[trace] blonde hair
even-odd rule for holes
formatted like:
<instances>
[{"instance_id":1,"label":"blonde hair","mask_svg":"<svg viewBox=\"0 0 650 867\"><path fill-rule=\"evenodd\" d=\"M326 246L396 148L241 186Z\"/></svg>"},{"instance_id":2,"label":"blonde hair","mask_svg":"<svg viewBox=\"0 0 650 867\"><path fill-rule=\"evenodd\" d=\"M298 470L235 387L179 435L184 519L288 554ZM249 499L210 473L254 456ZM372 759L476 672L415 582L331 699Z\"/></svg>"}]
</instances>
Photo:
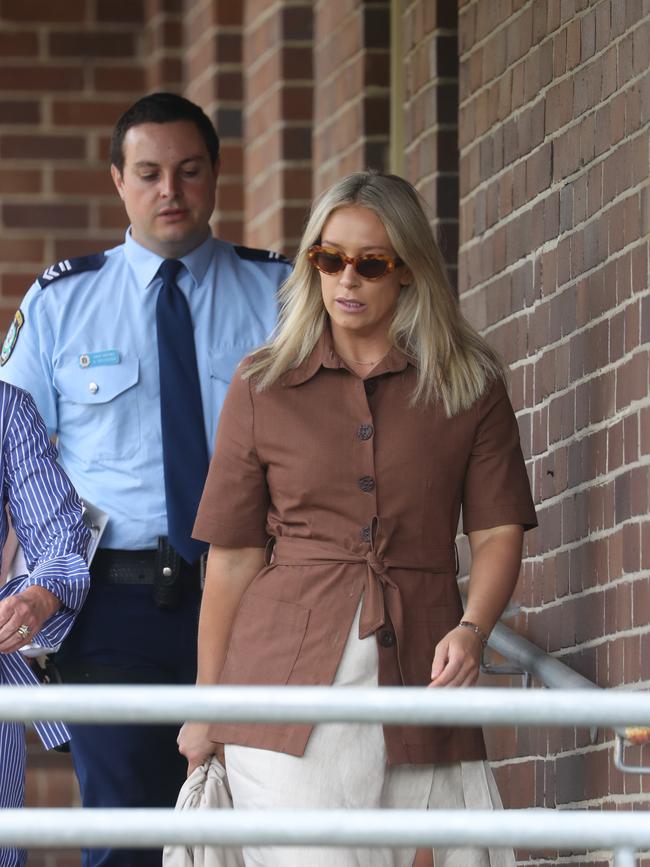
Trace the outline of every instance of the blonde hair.
<instances>
[{"instance_id":1,"label":"blonde hair","mask_svg":"<svg viewBox=\"0 0 650 867\"><path fill-rule=\"evenodd\" d=\"M449 417L469 408L484 392L489 381L504 376L503 367L497 355L461 315L449 285L444 261L434 238L418 193L407 181L397 176L372 172L359 172L347 176L329 188L314 204L297 253L293 272L280 290L280 313L277 327L270 341L255 353L243 374L245 378L255 376L258 390L266 389L289 370L301 364L312 352L328 320L322 298L319 274L307 259L308 248L319 241L324 225L336 209L353 204L368 208L380 218L397 255L412 273L412 282L402 289L388 335L391 343L411 358L418 368L417 382L412 397L412 404L441 400Z\"/></svg>"}]
</instances>

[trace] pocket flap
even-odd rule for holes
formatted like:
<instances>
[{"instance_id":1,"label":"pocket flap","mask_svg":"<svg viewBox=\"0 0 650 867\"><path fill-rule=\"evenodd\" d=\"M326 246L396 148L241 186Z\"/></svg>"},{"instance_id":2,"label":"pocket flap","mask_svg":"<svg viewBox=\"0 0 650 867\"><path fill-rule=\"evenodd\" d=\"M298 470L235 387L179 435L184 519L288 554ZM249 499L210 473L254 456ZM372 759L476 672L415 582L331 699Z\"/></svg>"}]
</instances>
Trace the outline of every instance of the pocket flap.
<instances>
[{"instance_id":1,"label":"pocket flap","mask_svg":"<svg viewBox=\"0 0 650 867\"><path fill-rule=\"evenodd\" d=\"M209 365L211 377L229 383L231 382L239 362L253 350L248 347L236 348L211 351L209 355Z\"/></svg>"},{"instance_id":2,"label":"pocket flap","mask_svg":"<svg viewBox=\"0 0 650 867\"><path fill-rule=\"evenodd\" d=\"M82 368L75 362L56 368L53 377L54 386L63 397L72 402L82 404L102 404L110 401L136 384L139 378L139 359L134 357L123 357L119 364Z\"/></svg>"}]
</instances>

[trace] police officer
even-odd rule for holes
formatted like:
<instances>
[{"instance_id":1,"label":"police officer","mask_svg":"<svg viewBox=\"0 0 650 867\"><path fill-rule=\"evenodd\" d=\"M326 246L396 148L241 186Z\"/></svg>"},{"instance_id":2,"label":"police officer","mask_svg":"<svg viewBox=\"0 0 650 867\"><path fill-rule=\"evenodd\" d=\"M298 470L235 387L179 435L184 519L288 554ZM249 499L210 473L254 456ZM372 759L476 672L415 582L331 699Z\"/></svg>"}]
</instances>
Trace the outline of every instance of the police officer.
<instances>
[{"instance_id":1,"label":"police officer","mask_svg":"<svg viewBox=\"0 0 650 867\"><path fill-rule=\"evenodd\" d=\"M111 174L131 223L123 244L104 253L61 261L47 268L27 293L0 354L0 378L30 390L51 434L57 436L60 459L81 496L103 509L110 518L91 570L91 589L87 603L57 659L65 681L87 683L194 683L202 547L189 538L226 389L239 360L265 339L276 321L276 290L289 274L289 263L277 254L236 246L212 237L208 221L214 209L220 142L210 121L199 107L177 95L156 92L139 100L118 120L111 142ZM176 749L177 726L72 726L71 749L85 807L172 806L186 774L186 763ZM160 867L159 850L94 850L84 852L83 867Z\"/></svg>"}]
</instances>

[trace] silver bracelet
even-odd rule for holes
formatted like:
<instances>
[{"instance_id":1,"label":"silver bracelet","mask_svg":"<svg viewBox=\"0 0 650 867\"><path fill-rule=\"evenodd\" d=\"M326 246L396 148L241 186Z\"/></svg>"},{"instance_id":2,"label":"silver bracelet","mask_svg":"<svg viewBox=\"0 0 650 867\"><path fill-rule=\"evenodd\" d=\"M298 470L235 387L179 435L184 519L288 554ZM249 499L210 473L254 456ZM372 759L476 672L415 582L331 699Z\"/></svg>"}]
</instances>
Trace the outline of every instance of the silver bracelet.
<instances>
[{"instance_id":1,"label":"silver bracelet","mask_svg":"<svg viewBox=\"0 0 650 867\"><path fill-rule=\"evenodd\" d=\"M487 646L488 640L488 636L474 623L470 621L466 620L462 620L459 624L459 626L469 629L475 633L479 638L481 642L483 649Z\"/></svg>"}]
</instances>

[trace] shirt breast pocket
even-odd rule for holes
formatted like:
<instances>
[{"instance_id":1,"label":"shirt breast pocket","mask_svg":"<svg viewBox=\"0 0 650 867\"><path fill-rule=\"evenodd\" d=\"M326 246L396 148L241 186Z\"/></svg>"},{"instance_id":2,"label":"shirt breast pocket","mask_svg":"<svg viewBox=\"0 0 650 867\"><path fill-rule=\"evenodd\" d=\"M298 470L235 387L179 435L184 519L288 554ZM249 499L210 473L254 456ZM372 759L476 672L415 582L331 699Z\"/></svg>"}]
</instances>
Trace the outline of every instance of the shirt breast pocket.
<instances>
[{"instance_id":1,"label":"shirt breast pocket","mask_svg":"<svg viewBox=\"0 0 650 867\"><path fill-rule=\"evenodd\" d=\"M241 360L252 351L252 347L242 347L210 351L208 360L214 405L220 410L229 386L232 380L238 365Z\"/></svg>"},{"instance_id":2,"label":"shirt breast pocket","mask_svg":"<svg viewBox=\"0 0 650 867\"><path fill-rule=\"evenodd\" d=\"M139 359L132 357L123 357L119 364L81 368L77 361L54 369L53 383L58 393L58 427L61 447L85 461L102 460L117 460L132 457L141 446L141 432L137 396L135 387L139 380Z\"/></svg>"}]
</instances>

